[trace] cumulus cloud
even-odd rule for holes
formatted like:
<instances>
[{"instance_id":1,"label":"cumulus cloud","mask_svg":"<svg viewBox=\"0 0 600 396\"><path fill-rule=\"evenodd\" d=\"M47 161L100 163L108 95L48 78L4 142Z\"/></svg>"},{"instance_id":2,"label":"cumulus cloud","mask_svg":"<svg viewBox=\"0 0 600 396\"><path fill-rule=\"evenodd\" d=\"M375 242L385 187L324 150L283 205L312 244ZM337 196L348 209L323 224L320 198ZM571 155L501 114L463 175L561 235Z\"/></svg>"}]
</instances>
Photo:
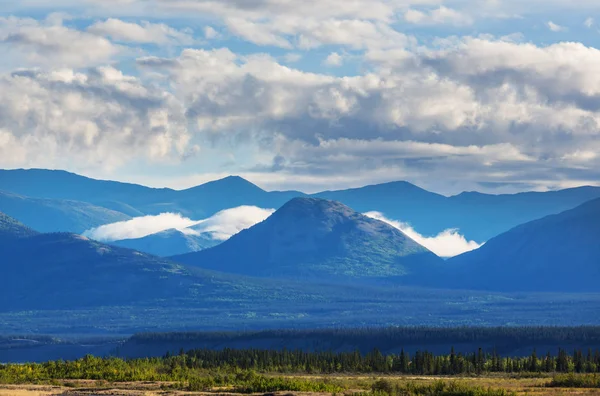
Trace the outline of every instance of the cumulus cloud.
<instances>
[{"instance_id":1,"label":"cumulus cloud","mask_svg":"<svg viewBox=\"0 0 600 396\"><path fill-rule=\"evenodd\" d=\"M391 225L401 231L415 241L428 249L437 255L444 258L454 257L463 253L477 249L483 245L473 241L469 241L455 229L446 230L433 237L426 237L420 234L409 225L398 221L388 219L381 212L367 212L366 216L382 221Z\"/></svg>"},{"instance_id":2,"label":"cumulus cloud","mask_svg":"<svg viewBox=\"0 0 600 396\"><path fill-rule=\"evenodd\" d=\"M88 27L87 31L97 35L107 36L117 41L141 43L189 45L195 41L189 32L179 30L172 28L165 24L157 24L143 21L139 24L137 23L127 22L114 18L110 18L104 21L98 22Z\"/></svg>"},{"instance_id":3,"label":"cumulus cloud","mask_svg":"<svg viewBox=\"0 0 600 396\"><path fill-rule=\"evenodd\" d=\"M44 166L48 167L65 166L74 160L82 169L87 166L111 170L140 157L155 161L164 161L184 155L188 147L189 137L184 120L184 111L176 99L166 92L145 85L137 78L125 75L114 67L98 67L81 74L71 69L63 69L50 72L32 71L22 71L0 76L0 128L2 140L9 143L0 145L0 166Z\"/></svg>"},{"instance_id":4,"label":"cumulus cloud","mask_svg":"<svg viewBox=\"0 0 600 396\"><path fill-rule=\"evenodd\" d=\"M80 67L97 65L107 62L124 50L101 36L63 26L61 18L52 17L44 21L40 21L29 18L7 17L0 17L0 48L4 48L11 56L18 58L20 67L30 66L55 68L60 67Z\"/></svg>"},{"instance_id":5,"label":"cumulus cloud","mask_svg":"<svg viewBox=\"0 0 600 396\"><path fill-rule=\"evenodd\" d=\"M134 218L130 220L104 225L84 232L84 236L100 241L114 241L128 239L135 239L140 238L170 229L182 230L198 223L198 222L174 213L164 213L154 216L146 216Z\"/></svg>"},{"instance_id":6,"label":"cumulus cloud","mask_svg":"<svg viewBox=\"0 0 600 396\"><path fill-rule=\"evenodd\" d=\"M314 179L318 174L325 180L342 180L363 171L381 172L415 181L428 181L432 172L440 179L461 179L463 184L481 181L550 185L556 169L564 175L570 165L567 154L594 144L600 129L600 89L595 66L600 59L600 50L577 43L560 43L547 46L488 38L467 38L439 41L435 48L414 52L392 49L371 50L366 55L372 71L352 77L336 77L306 72L279 64L275 59L265 54L240 56L227 49L205 50L185 50L176 58L143 58L137 62L142 69L161 74L171 82L176 94L188 104L187 116L195 122L201 134L209 131L211 137L231 136L231 131L253 137L278 163L261 163L258 171L269 169ZM580 162L568 169L576 179L594 180L594 161L590 161L584 174Z\"/></svg>"},{"instance_id":7,"label":"cumulus cloud","mask_svg":"<svg viewBox=\"0 0 600 396\"><path fill-rule=\"evenodd\" d=\"M174 229L190 235L198 235L203 234L208 235L213 239L221 241L226 240L239 232L264 220L273 213L275 209L265 209L252 206L240 206L240 207L224 210L207 219L195 221L176 213L164 213L154 216L137 217L130 220L104 225L84 232L84 236L101 241L112 241L141 238L167 230Z\"/></svg>"}]
</instances>

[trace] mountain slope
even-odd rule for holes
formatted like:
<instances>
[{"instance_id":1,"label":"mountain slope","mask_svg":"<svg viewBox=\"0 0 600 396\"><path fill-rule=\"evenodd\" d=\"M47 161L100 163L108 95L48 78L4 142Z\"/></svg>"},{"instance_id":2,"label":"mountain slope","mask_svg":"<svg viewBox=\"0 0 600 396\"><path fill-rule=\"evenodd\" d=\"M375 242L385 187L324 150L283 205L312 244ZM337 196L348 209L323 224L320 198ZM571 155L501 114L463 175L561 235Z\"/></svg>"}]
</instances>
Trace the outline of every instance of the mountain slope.
<instances>
[{"instance_id":1,"label":"mountain slope","mask_svg":"<svg viewBox=\"0 0 600 396\"><path fill-rule=\"evenodd\" d=\"M31 229L14 219L1 212L0 213L0 240L17 239L21 238L25 238L37 235L38 233Z\"/></svg>"},{"instance_id":2,"label":"mountain slope","mask_svg":"<svg viewBox=\"0 0 600 396\"><path fill-rule=\"evenodd\" d=\"M386 278L420 274L425 267L439 265L443 261L398 230L380 221L369 218L340 203L314 198L295 198L287 203L265 221L239 233L217 247L194 253L173 257L174 261L226 272L263 277L286 277L317 278L322 280L339 281L351 279Z\"/></svg>"},{"instance_id":3,"label":"mountain slope","mask_svg":"<svg viewBox=\"0 0 600 396\"><path fill-rule=\"evenodd\" d=\"M55 199L37 199L0 191L0 210L30 227L42 232L66 232L81 233L88 229L115 222L124 221L130 219L126 214L83 202Z\"/></svg>"},{"instance_id":4,"label":"mountain slope","mask_svg":"<svg viewBox=\"0 0 600 396\"><path fill-rule=\"evenodd\" d=\"M221 242L210 238L210 235L200 235L186 234L178 230L172 229L141 238L121 240L112 242L109 244L143 252L161 257L165 257L192 252L195 252L215 246Z\"/></svg>"},{"instance_id":5,"label":"mountain slope","mask_svg":"<svg viewBox=\"0 0 600 396\"><path fill-rule=\"evenodd\" d=\"M600 199L596 199L571 210L524 224L494 238L479 249L448 260L448 267L453 271L448 276L449 286L477 289L508 291L565 291L576 292L587 291L600 292Z\"/></svg>"}]
</instances>

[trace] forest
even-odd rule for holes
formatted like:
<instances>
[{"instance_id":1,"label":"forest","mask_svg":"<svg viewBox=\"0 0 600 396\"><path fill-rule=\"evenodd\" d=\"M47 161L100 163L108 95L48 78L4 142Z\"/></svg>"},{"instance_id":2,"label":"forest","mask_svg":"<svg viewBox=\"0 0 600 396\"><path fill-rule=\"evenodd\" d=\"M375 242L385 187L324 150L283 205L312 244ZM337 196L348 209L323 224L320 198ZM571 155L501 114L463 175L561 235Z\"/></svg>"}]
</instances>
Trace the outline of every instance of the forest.
<instances>
[{"instance_id":1,"label":"forest","mask_svg":"<svg viewBox=\"0 0 600 396\"><path fill-rule=\"evenodd\" d=\"M427 351L419 351L414 354L404 353L384 355L378 349L364 355L359 352L307 352L301 351L248 349L244 350L224 349L219 351L203 349L184 352L175 355L167 354L161 358L129 359L94 357L90 355L75 361L51 361L39 364L14 364L0 365L0 383L26 383L57 379L82 379L116 381L186 381L199 376L209 378L218 383L260 374L324 374L341 373L364 374L401 374L446 376L459 375L483 375L493 373L600 373L600 351L575 350L570 353L562 349L554 356L549 353L540 356L534 351L529 357L504 357L494 353L484 353L480 347L476 352L468 354L455 353L453 349L446 355L436 355Z\"/></svg>"}]
</instances>

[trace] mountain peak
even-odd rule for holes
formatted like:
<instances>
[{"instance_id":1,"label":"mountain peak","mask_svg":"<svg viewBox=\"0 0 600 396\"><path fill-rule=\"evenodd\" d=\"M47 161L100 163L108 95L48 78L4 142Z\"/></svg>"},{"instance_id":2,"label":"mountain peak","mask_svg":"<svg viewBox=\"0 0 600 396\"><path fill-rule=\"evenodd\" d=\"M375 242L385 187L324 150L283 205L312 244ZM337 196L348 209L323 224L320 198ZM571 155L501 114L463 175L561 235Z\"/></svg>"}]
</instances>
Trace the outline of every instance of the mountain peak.
<instances>
[{"instance_id":1,"label":"mountain peak","mask_svg":"<svg viewBox=\"0 0 600 396\"><path fill-rule=\"evenodd\" d=\"M214 190L220 192L233 194L241 192L264 192L264 190L247 180L237 175L231 175L224 178L208 182L183 191L210 191Z\"/></svg>"},{"instance_id":2,"label":"mountain peak","mask_svg":"<svg viewBox=\"0 0 600 396\"><path fill-rule=\"evenodd\" d=\"M344 278L359 279L396 277L420 272L420 267L441 263L439 258L395 228L383 222L369 218L338 202L315 198L293 198L263 222L241 232L222 244L204 251L174 257L175 261L221 271L261 277L294 277L315 278L336 282Z\"/></svg>"}]
</instances>

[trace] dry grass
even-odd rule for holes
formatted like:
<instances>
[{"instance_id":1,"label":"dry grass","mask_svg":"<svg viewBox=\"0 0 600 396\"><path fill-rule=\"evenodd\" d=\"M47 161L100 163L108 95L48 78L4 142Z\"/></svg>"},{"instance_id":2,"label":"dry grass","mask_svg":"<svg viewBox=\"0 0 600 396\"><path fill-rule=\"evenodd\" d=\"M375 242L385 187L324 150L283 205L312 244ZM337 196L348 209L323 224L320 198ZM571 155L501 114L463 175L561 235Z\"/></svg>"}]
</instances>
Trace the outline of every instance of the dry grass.
<instances>
[{"instance_id":1,"label":"dry grass","mask_svg":"<svg viewBox=\"0 0 600 396\"><path fill-rule=\"evenodd\" d=\"M319 381L320 380L333 382L341 385L350 390L347 394L363 391L370 389L371 384L375 381L382 378L398 383L415 382L426 384L441 380L458 381L468 385L481 387L500 388L516 392L517 395L542 396L577 395L600 396L600 389L574 389L548 388L544 386L552 379L548 378L475 377L451 378L430 377L386 376L387 377L342 375L324 376L320 375L310 376L302 375L303 378ZM156 382L107 383L85 380L87 381L64 381L61 386L37 385L0 385L0 396L37 396L62 395L66 396L115 395L133 396L198 395L232 394L223 389L214 389L214 393L181 391L164 389L172 384ZM293 392L296 395L310 396L316 394ZM281 395L293 393L291 392L280 392Z\"/></svg>"}]
</instances>

